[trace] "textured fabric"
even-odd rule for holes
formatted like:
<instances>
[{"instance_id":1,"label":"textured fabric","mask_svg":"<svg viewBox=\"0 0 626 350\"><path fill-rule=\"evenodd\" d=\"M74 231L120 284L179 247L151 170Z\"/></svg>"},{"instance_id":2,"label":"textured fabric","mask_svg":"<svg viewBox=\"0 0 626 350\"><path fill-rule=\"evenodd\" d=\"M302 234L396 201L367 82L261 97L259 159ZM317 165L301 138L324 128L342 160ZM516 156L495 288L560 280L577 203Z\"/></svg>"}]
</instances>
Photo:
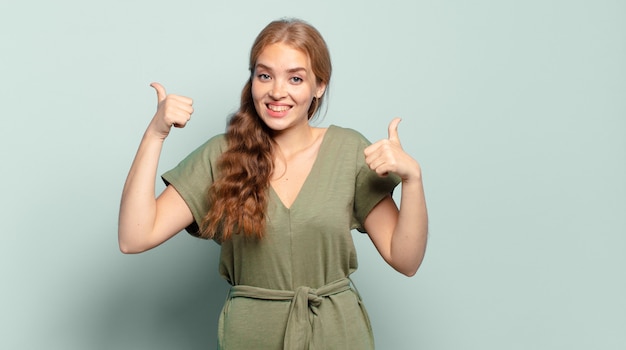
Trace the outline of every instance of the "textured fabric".
<instances>
[{"instance_id":1,"label":"textured fabric","mask_svg":"<svg viewBox=\"0 0 626 350\"><path fill-rule=\"evenodd\" d=\"M272 290L249 286L242 285L232 286L225 309L228 309L228 304L232 298L243 297L264 300L282 300L291 302L285 333L283 348L284 350L295 349L326 349L325 341L322 332L315 332L316 329L322 329L318 315L320 306L325 297L348 291L350 291L350 281L347 277L324 286L316 290L305 286L299 287L294 291ZM220 324L220 329L223 329L223 324ZM224 343L223 339L220 339L220 343ZM220 336L224 335L220 332Z\"/></svg>"},{"instance_id":2,"label":"textured fabric","mask_svg":"<svg viewBox=\"0 0 626 350\"><path fill-rule=\"evenodd\" d=\"M379 177L365 165L363 151L370 143L362 136L353 130L332 126L326 131L315 163L291 207L285 207L273 189L269 188L266 237L260 241L235 234L232 239L221 242L220 273L234 287L220 317L220 348L231 350L242 349L283 349L286 339L290 344L301 343L295 349L323 348L328 349L372 349L374 345L369 320L357 293L350 288L321 297L318 293L337 281L344 280L357 269L357 260L351 230L356 229L364 233L363 222L370 211L380 200L390 193L400 180L396 176ZM217 173L216 160L227 145L223 135L213 138L192 153L175 168L163 175L164 182L173 185L189 206L196 222L186 229L192 234L197 234L198 225L210 207L206 201L206 192ZM267 290L260 295L283 295L288 297L254 297L254 293L238 296L241 290L256 291ZM306 332L298 331L287 333L287 329L301 329L306 328ZM302 324L292 328L289 322L302 323ZM304 299L308 300L308 307L301 307ZM315 343L323 338L323 346ZM293 312L300 314L295 320Z\"/></svg>"}]
</instances>

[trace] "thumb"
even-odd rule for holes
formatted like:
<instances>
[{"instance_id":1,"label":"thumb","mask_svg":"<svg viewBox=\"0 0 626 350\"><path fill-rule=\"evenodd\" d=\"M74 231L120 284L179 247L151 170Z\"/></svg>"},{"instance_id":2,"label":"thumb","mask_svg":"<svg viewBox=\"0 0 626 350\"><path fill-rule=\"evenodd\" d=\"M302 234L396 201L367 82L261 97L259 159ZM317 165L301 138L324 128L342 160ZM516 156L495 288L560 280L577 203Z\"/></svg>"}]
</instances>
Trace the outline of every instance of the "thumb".
<instances>
[{"instance_id":1,"label":"thumb","mask_svg":"<svg viewBox=\"0 0 626 350\"><path fill-rule=\"evenodd\" d=\"M401 118L394 118L390 123L388 127L388 139L391 141L396 141L394 142L400 143L399 137L398 134L398 126L401 121Z\"/></svg>"},{"instance_id":2,"label":"thumb","mask_svg":"<svg viewBox=\"0 0 626 350\"><path fill-rule=\"evenodd\" d=\"M164 87L160 84L156 82L154 82L149 85L152 87L156 90L158 102L160 103L161 102L165 99L166 95L166 91Z\"/></svg>"}]
</instances>

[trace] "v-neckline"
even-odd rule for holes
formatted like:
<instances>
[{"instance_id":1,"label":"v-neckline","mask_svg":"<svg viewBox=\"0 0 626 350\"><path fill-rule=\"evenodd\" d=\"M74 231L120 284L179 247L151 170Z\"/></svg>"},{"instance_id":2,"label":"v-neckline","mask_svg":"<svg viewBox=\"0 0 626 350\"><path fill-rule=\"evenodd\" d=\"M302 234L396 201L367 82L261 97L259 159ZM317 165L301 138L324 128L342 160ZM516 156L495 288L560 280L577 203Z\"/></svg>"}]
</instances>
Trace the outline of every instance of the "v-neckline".
<instances>
[{"instance_id":1,"label":"v-neckline","mask_svg":"<svg viewBox=\"0 0 626 350\"><path fill-rule=\"evenodd\" d=\"M269 187L270 193L273 195L282 208L288 211L292 210L299 200L303 191L305 191L310 180L311 175L315 170L317 168L321 158L320 154L324 151L326 142L328 138L328 134L334 126L330 125L324 133L322 140L319 147L318 152L312 165L302 185L293 200L290 206L285 205L285 204L274 188L270 183Z\"/></svg>"}]
</instances>

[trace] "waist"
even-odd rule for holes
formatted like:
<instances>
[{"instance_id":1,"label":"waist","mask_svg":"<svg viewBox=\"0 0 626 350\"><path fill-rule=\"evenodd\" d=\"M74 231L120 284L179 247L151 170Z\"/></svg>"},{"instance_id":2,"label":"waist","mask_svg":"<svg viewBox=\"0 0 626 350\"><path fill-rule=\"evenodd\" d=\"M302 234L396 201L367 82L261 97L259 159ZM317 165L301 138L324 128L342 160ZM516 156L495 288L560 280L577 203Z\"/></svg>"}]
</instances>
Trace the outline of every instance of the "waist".
<instances>
[{"instance_id":1,"label":"waist","mask_svg":"<svg viewBox=\"0 0 626 350\"><path fill-rule=\"evenodd\" d=\"M283 350L299 350L303 349L316 350L326 349L321 318L318 314L320 306L324 300L341 293L349 291L355 293L360 307L363 308L357 290L351 287L351 282L349 278L343 278L315 289L303 285L293 290L275 290L246 285L236 285L231 288L225 308L227 313L231 299L240 297L266 301L286 301L290 303L283 342ZM222 317L219 322L224 322ZM225 328L222 323L221 329ZM364 309L361 311L366 315Z\"/></svg>"},{"instance_id":2,"label":"waist","mask_svg":"<svg viewBox=\"0 0 626 350\"><path fill-rule=\"evenodd\" d=\"M293 290L281 290L269 289L246 285L235 285L230 288L229 298L242 297L266 300L285 301L294 300L297 296L302 297L306 294L308 302L315 304L321 302L321 298L346 291L351 289L351 282L349 278L343 278L315 289L305 286L301 286Z\"/></svg>"}]
</instances>

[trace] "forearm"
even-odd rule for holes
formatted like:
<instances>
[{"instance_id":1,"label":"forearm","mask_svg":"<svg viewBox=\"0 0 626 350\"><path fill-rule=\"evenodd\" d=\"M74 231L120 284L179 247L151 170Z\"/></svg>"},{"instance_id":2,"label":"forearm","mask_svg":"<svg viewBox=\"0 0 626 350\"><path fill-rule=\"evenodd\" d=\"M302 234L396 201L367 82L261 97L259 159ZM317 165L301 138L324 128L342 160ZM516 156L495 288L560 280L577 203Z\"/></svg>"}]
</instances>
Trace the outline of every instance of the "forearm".
<instances>
[{"instance_id":1,"label":"forearm","mask_svg":"<svg viewBox=\"0 0 626 350\"><path fill-rule=\"evenodd\" d=\"M411 276L415 274L424 258L427 241L428 231L428 218L423 187L421 177L411 181L403 181L401 195L401 199L397 222L394 229L392 237L390 250L391 262L394 268L406 275Z\"/></svg>"},{"instance_id":2,"label":"forearm","mask_svg":"<svg viewBox=\"0 0 626 350\"><path fill-rule=\"evenodd\" d=\"M395 118L390 123L388 129L389 138L381 140L369 146L364 150L365 160L369 167L379 175L384 176L389 173L394 173L402 178L402 187L400 209L398 209L392 198L383 199L372 211L365 220L366 228L382 257L396 270L408 276L414 275L422 262L425 253L428 231L428 220L420 164L403 150L399 140L398 131L399 118Z\"/></svg>"},{"instance_id":3,"label":"forearm","mask_svg":"<svg viewBox=\"0 0 626 350\"><path fill-rule=\"evenodd\" d=\"M119 217L118 238L120 249L126 253L130 253L145 250L145 245L154 226L156 215L155 182L158 163L163 143L163 140L146 133L143 137L125 183L121 200Z\"/></svg>"}]
</instances>

